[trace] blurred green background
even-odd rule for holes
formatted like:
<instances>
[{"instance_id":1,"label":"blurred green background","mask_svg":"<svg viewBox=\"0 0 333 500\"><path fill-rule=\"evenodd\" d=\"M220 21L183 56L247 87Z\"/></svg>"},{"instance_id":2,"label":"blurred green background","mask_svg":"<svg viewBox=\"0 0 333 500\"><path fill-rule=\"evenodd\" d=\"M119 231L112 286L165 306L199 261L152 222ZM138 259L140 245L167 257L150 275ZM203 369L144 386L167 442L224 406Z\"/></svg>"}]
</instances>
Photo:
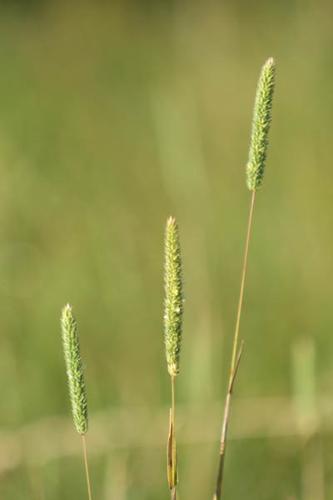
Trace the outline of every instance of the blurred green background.
<instances>
[{"instance_id":1,"label":"blurred green background","mask_svg":"<svg viewBox=\"0 0 333 500\"><path fill-rule=\"evenodd\" d=\"M0 7L0 388L0 500L66 500L86 497L79 436L74 433L70 415L59 328L60 307L70 300L78 317L88 388L90 419L88 442L95 499L144 500L168 498L165 464L169 387L162 340L163 266L163 233L167 215L176 215L180 226L184 263L186 302L181 372L177 386L180 498L211 498L214 488L220 427L237 301L249 197L244 176L255 87L261 65L271 55L277 60L277 84L267 168L263 190L258 194L241 336L247 341L235 393L225 477L225 498L255 500L321 500L333 498L333 229L332 125L333 121L333 10L331 2L160 1L126 2L1 2Z\"/></svg>"}]
</instances>

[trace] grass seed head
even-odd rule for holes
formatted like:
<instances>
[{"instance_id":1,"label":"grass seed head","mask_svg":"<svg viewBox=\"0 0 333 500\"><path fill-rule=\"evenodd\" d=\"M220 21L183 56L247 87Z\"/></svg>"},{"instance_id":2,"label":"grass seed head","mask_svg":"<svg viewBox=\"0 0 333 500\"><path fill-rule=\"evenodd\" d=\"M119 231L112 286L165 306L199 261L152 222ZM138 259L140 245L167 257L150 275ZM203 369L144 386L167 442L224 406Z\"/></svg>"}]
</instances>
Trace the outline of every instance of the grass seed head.
<instances>
[{"instance_id":1,"label":"grass seed head","mask_svg":"<svg viewBox=\"0 0 333 500\"><path fill-rule=\"evenodd\" d=\"M266 160L268 141L268 135L270 127L272 111L272 102L275 84L275 64L273 59L269 58L262 68L260 76L258 81L254 109L249 153L249 157L246 170L247 176L247 185L250 191L256 191L262 184Z\"/></svg>"},{"instance_id":2,"label":"grass seed head","mask_svg":"<svg viewBox=\"0 0 333 500\"><path fill-rule=\"evenodd\" d=\"M88 416L87 399L82 362L80 352L79 339L77 329L77 324L70 305L68 304L62 309L61 322L61 327L64 353L69 390L73 418L75 427L78 433L82 435L86 433L88 429Z\"/></svg>"},{"instance_id":3,"label":"grass seed head","mask_svg":"<svg viewBox=\"0 0 333 500\"><path fill-rule=\"evenodd\" d=\"M180 243L179 239L178 228L176 221L172 216L167 220L165 238L165 265L164 274L165 296L164 325L164 336L166 352L166 357L169 374L173 377L179 373L179 362L181 346L183 313L183 290L182 267Z\"/></svg>"}]
</instances>

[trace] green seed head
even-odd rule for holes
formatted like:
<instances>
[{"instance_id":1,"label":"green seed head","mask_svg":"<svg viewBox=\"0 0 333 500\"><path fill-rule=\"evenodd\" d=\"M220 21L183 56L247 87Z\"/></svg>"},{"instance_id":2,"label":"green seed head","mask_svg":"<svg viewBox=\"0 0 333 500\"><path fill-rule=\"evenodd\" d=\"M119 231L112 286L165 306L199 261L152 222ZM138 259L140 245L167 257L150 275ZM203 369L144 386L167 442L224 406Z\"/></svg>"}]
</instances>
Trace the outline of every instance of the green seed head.
<instances>
[{"instance_id":1,"label":"green seed head","mask_svg":"<svg viewBox=\"0 0 333 500\"><path fill-rule=\"evenodd\" d=\"M72 308L68 303L62 310L61 321L61 327L64 353L68 382L73 418L75 427L78 433L82 435L86 433L88 429L88 416L87 401L82 362L81 360L79 340L76 321L73 315Z\"/></svg>"},{"instance_id":2,"label":"green seed head","mask_svg":"<svg viewBox=\"0 0 333 500\"><path fill-rule=\"evenodd\" d=\"M246 169L247 173L247 185L250 190L254 191L261 186L263 179L268 141L268 135L270 126L272 109L272 102L275 83L275 65L274 60L270 57L266 62L262 68L257 87L254 109L249 154L249 158Z\"/></svg>"},{"instance_id":3,"label":"green seed head","mask_svg":"<svg viewBox=\"0 0 333 500\"><path fill-rule=\"evenodd\" d=\"M183 309L183 293L182 270L181 254L177 222L172 216L167 221L165 239L165 301L164 324L164 334L168 371L171 376L176 376L179 372L179 361L181 345Z\"/></svg>"}]
</instances>

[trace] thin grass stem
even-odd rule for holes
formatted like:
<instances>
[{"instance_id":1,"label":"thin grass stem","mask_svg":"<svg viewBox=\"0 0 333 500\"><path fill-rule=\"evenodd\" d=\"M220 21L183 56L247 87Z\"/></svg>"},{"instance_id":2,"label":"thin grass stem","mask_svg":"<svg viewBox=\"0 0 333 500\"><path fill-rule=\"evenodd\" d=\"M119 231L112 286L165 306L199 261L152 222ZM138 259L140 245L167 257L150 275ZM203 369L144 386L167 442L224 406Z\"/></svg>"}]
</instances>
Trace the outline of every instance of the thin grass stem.
<instances>
[{"instance_id":1,"label":"thin grass stem","mask_svg":"<svg viewBox=\"0 0 333 500\"><path fill-rule=\"evenodd\" d=\"M176 446L175 423L175 381L176 377L171 375L170 379L171 383L171 401L170 418L170 422L168 452L169 481L171 500L177 500L177 451Z\"/></svg>"},{"instance_id":2,"label":"thin grass stem","mask_svg":"<svg viewBox=\"0 0 333 500\"><path fill-rule=\"evenodd\" d=\"M171 405L172 415L172 423L174 427L175 421L175 377L173 376L171 376L171 401L172 407Z\"/></svg>"},{"instance_id":3,"label":"thin grass stem","mask_svg":"<svg viewBox=\"0 0 333 500\"><path fill-rule=\"evenodd\" d=\"M235 369L237 358L238 345L240 326L241 317L244 295L245 284L247 271L249 247L251 236L255 203L256 191L252 191L247 230L244 253L242 272L241 279L240 292L237 313L236 323L233 343L231 364L230 369L230 378L232 378Z\"/></svg>"},{"instance_id":4,"label":"thin grass stem","mask_svg":"<svg viewBox=\"0 0 333 500\"><path fill-rule=\"evenodd\" d=\"M88 457L86 439L84 434L81 435L82 440L82 444L83 456L85 471L87 487L88 497L89 500L92 500L92 492L90 478L88 461Z\"/></svg>"},{"instance_id":5,"label":"thin grass stem","mask_svg":"<svg viewBox=\"0 0 333 500\"><path fill-rule=\"evenodd\" d=\"M252 191L249 213L245 244L239 298L237 312L233 343L229 378L227 394L225 402L224 413L222 425L220 445L219 459L217 479L215 492L213 498L215 500L220 500L222 493L223 475L227 438L231 401L234 383L237 375L242 352L243 344L238 349L241 317L243 304L245 284L247 272L249 247L252 231L254 210L255 204L256 190Z\"/></svg>"}]
</instances>

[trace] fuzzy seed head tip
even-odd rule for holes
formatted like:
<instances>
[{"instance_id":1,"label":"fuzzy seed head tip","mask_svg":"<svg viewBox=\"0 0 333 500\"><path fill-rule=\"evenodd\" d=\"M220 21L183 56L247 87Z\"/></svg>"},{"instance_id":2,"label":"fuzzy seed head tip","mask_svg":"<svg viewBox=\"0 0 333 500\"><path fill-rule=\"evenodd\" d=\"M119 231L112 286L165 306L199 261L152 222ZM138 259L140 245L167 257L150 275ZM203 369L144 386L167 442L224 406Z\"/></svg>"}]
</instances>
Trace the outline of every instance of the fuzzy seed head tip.
<instances>
[{"instance_id":1,"label":"fuzzy seed head tip","mask_svg":"<svg viewBox=\"0 0 333 500\"><path fill-rule=\"evenodd\" d=\"M176 226L177 225L175 217L171 216L169 216L167 220L167 227L174 226Z\"/></svg>"},{"instance_id":2,"label":"fuzzy seed head tip","mask_svg":"<svg viewBox=\"0 0 333 500\"><path fill-rule=\"evenodd\" d=\"M249 157L246 169L247 179L247 185L250 191L255 191L262 185L266 160L268 143L268 137L272 115L272 104L275 85L275 62L271 56L263 66L258 81L254 109L253 113L252 128L249 152Z\"/></svg>"},{"instance_id":3,"label":"fuzzy seed head tip","mask_svg":"<svg viewBox=\"0 0 333 500\"><path fill-rule=\"evenodd\" d=\"M73 314L72 307L68 304L62 309L61 320L61 328L63 347L66 369L71 405L74 424L78 433L84 435L88 429L88 414L86 390L82 363L80 351L79 339L76 320Z\"/></svg>"},{"instance_id":4,"label":"fuzzy seed head tip","mask_svg":"<svg viewBox=\"0 0 333 500\"><path fill-rule=\"evenodd\" d=\"M164 338L168 371L171 376L176 376L179 372L179 363L182 335L183 309L183 289L182 266L180 243L177 223L175 217L169 217L166 224L165 241L164 287L165 291L164 310Z\"/></svg>"},{"instance_id":5,"label":"fuzzy seed head tip","mask_svg":"<svg viewBox=\"0 0 333 500\"><path fill-rule=\"evenodd\" d=\"M63 307L62 312L62 319L65 315L66 317L72 314L72 306L68 303Z\"/></svg>"}]
</instances>

